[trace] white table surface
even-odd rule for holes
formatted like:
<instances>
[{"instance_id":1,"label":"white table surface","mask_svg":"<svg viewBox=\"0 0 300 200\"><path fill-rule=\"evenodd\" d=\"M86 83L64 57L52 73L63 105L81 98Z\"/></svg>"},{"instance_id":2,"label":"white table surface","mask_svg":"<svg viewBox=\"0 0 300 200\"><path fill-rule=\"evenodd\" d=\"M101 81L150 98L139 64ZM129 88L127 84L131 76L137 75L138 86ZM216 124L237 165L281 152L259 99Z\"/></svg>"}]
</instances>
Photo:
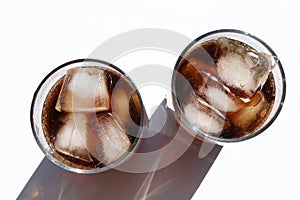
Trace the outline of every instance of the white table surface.
<instances>
[{"instance_id":1,"label":"white table surface","mask_svg":"<svg viewBox=\"0 0 300 200\"><path fill-rule=\"evenodd\" d=\"M175 31L193 39L207 32L222 28L232 28L244 30L258 36L270 45L280 58L286 74L287 84L287 94L285 103L282 111L273 125L261 135L247 142L226 146L222 151L192 199L232 199L299 199L300 159L300 146L298 141L300 137L296 130L299 124L298 116L299 110L299 77L300 70L298 61L299 57L299 41L300 31L297 27L300 16L297 1L283 1L279 2L254 0L245 2L241 1L199 1L176 3L172 1L158 1L154 0L146 2L138 1L85 1L81 3L69 0L55 1L42 0L22 1L5 1L0 2L0 47L1 67L0 90L2 138L0 147L2 156L0 168L1 176L1 199L15 199L21 191L41 161L44 156L35 142L30 125L29 116L32 97L37 86L46 74L57 66L71 60L88 56L97 46L111 37L126 31L141 28L161 28ZM146 105L149 111L162 100L165 94L163 90L153 99L149 100L149 92L156 88L146 87L141 91ZM173 60L154 53L154 57L137 64L147 64L155 59L158 65L166 59ZM133 58L129 60L122 62L134 62Z\"/></svg>"}]
</instances>

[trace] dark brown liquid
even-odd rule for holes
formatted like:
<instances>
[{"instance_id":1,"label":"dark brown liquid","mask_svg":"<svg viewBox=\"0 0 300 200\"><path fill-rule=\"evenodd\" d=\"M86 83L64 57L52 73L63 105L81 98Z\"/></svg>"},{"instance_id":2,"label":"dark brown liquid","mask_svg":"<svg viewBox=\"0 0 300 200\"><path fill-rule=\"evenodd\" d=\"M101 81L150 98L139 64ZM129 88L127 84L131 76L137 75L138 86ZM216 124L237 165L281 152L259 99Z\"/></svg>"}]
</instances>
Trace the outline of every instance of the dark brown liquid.
<instances>
[{"instance_id":1,"label":"dark brown liquid","mask_svg":"<svg viewBox=\"0 0 300 200\"><path fill-rule=\"evenodd\" d=\"M216 64L218 60L224 52L219 49L217 44L215 40L211 40L204 43L186 53L177 66L177 70L180 76L176 75L172 78L175 84L175 89L176 101L179 105L180 109L189 102L187 97L192 93L201 96L197 90L197 86L205 81L199 72L199 71L203 71L208 73L213 76L219 79L216 68L218 68ZM254 132L264 123L271 111L274 103L275 95L275 85L274 78L272 73L270 73L266 82L262 88L258 91L263 95L267 102L268 106L267 111L264 110L263 117L257 117L251 124L246 127L241 128L236 126L232 123L232 118L230 118L231 113L223 113L226 117L226 122L222 132L219 136L221 138L239 138L250 134ZM231 92L237 96L243 98L245 95L241 93L242 92L234 88L230 88ZM195 66L192 62L196 60L201 66L201 70L193 66ZM248 49L254 49L249 46L240 42L239 46L240 45Z\"/></svg>"},{"instance_id":2,"label":"dark brown liquid","mask_svg":"<svg viewBox=\"0 0 300 200\"><path fill-rule=\"evenodd\" d=\"M91 156L94 160L91 162L86 162L82 160L61 153L55 150L54 144L57 134L59 130L64 124L61 119L68 114L63 112L58 112L55 108L56 103L62 86L63 84L64 78L63 76L60 80L55 83L49 92L44 103L43 109L42 116L43 129L47 140L50 146L53 150L56 155L56 157L67 165L73 167L81 169L92 169L101 167L105 166L101 162ZM127 94L131 94L131 97L129 101L129 112L132 121L126 123L118 122L123 125L125 130L131 143L131 147L130 150L132 150L136 144L143 124L142 113L143 112L142 105L136 92L132 84L128 82L124 76L113 71L109 70L105 70L105 75L107 76L108 84L109 95L111 96L112 92L115 86L118 81L118 87L122 86L122 88ZM113 112L110 109L108 112L109 113ZM98 112L97 114L103 114L102 112ZM135 123L134 125L131 123Z\"/></svg>"}]
</instances>

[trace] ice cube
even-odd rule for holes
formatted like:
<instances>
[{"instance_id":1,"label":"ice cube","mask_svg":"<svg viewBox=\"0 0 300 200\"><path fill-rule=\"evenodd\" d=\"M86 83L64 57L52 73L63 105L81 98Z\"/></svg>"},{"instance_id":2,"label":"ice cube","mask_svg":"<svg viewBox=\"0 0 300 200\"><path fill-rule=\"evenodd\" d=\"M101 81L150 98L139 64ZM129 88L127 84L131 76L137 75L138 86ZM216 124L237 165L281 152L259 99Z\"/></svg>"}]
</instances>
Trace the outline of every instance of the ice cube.
<instances>
[{"instance_id":1,"label":"ice cube","mask_svg":"<svg viewBox=\"0 0 300 200\"><path fill-rule=\"evenodd\" d=\"M112 114L123 127L128 123L131 117L130 116L130 109L129 104L130 98L129 94L127 94L121 86L119 87L115 87L112 93L111 104Z\"/></svg>"},{"instance_id":2,"label":"ice cube","mask_svg":"<svg viewBox=\"0 0 300 200\"><path fill-rule=\"evenodd\" d=\"M214 135L220 135L224 128L225 129L230 126L229 122L222 116L209 107L205 105L201 99L192 99L188 104L184 105L183 109L185 116L189 121L192 124L202 131L206 133Z\"/></svg>"},{"instance_id":3,"label":"ice cube","mask_svg":"<svg viewBox=\"0 0 300 200\"><path fill-rule=\"evenodd\" d=\"M231 87L233 92L237 95L244 97L250 98L259 88L263 86L267 79L268 75L272 68L272 57L264 53L256 52L255 50L247 48L247 47L236 41L222 38L220 48L223 48L222 56L218 59L217 64L217 71L220 78L227 86Z\"/></svg>"},{"instance_id":4,"label":"ice cube","mask_svg":"<svg viewBox=\"0 0 300 200\"><path fill-rule=\"evenodd\" d=\"M141 111L141 106L138 95L133 86L129 84L127 80L125 80L122 76L114 86L111 96L111 112L114 117L121 126L125 128L125 129L129 134L134 136L141 127L141 115L142 109Z\"/></svg>"},{"instance_id":5,"label":"ice cube","mask_svg":"<svg viewBox=\"0 0 300 200\"><path fill-rule=\"evenodd\" d=\"M240 109L243 105L244 103L241 99L237 97L232 93L231 93L230 89L225 86L215 77L205 73L202 73L203 78L206 82L202 85L198 86L198 89L197 94L210 105L218 110L222 112L235 112Z\"/></svg>"},{"instance_id":6,"label":"ice cube","mask_svg":"<svg viewBox=\"0 0 300 200\"><path fill-rule=\"evenodd\" d=\"M240 99L236 97L231 93L225 90L215 87L211 87L209 86L205 91L205 95L210 105L212 105L212 106L220 111L225 112L235 112L240 109L243 105L243 103Z\"/></svg>"},{"instance_id":7,"label":"ice cube","mask_svg":"<svg viewBox=\"0 0 300 200\"><path fill-rule=\"evenodd\" d=\"M108 82L105 73L102 69L95 67L79 67L68 70L66 76L65 74L64 82L57 101L56 108L58 111L69 112L95 112L107 110L109 109L109 95L107 86Z\"/></svg>"},{"instance_id":8,"label":"ice cube","mask_svg":"<svg viewBox=\"0 0 300 200\"><path fill-rule=\"evenodd\" d=\"M54 144L55 149L61 153L62 153L69 156L89 162L91 159L89 153L87 149L86 141L87 127L88 120L86 115L79 113L71 113L66 116L61 120L64 124L59 130L56 136L56 138Z\"/></svg>"},{"instance_id":9,"label":"ice cube","mask_svg":"<svg viewBox=\"0 0 300 200\"><path fill-rule=\"evenodd\" d=\"M265 118L269 109L269 104L265 99L264 95L260 92L259 91L255 93L255 94L251 99L245 106L235 113L231 115L229 115L229 117L233 124L241 130L250 130L256 126L256 125L261 123Z\"/></svg>"},{"instance_id":10,"label":"ice cube","mask_svg":"<svg viewBox=\"0 0 300 200\"><path fill-rule=\"evenodd\" d=\"M118 123L111 114L102 114L97 116L97 120L90 124L91 129L92 131L88 133L87 141L88 149L92 156L98 160L103 164L108 165L117 160L129 150L131 144L129 139L124 130Z\"/></svg>"},{"instance_id":11,"label":"ice cube","mask_svg":"<svg viewBox=\"0 0 300 200\"><path fill-rule=\"evenodd\" d=\"M239 89L240 90L245 92L248 96L252 96L252 95L256 90L255 81L250 69L253 68L251 64L245 62L244 58L240 55L235 53L229 53L224 56L221 57L218 61L218 72L220 77L228 86Z\"/></svg>"}]
</instances>

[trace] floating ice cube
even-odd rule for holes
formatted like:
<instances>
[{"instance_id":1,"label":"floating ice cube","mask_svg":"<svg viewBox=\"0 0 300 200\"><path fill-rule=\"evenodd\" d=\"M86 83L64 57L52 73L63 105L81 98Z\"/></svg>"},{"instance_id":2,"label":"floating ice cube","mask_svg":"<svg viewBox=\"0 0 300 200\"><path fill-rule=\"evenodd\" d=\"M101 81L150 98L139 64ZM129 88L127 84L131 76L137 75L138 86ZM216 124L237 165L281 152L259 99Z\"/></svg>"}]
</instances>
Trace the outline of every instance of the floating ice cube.
<instances>
[{"instance_id":1,"label":"floating ice cube","mask_svg":"<svg viewBox=\"0 0 300 200\"><path fill-rule=\"evenodd\" d=\"M229 122L222 116L217 113L213 110L204 104L198 99L193 99L195 100L191 100L191 102L185 105L184 104L183 110L186 117L190 122L192 124L198 128L203 132L211 134L216 135L220 134L223 130L229 126Z\"/></svg>"},{"instance_id":2,"label":"floating ice cube","mask_svg":"<svg viewBox=\"0 0 300 200\"><path fill-rule=\"evenodd\" d=\"M269 103L265 100L264 96L261 92L257 92L245 106L238 111L232 115L229 115L229 117L235 126L241 128L239 129L251 130L251 128L255 128L256 127L251 127L252 125L254 126L262 122L265 118L269 109Z\"/></svg>"},{"instance_id":3,"label":"floating ice cube","mask_svg":"<svg viewBox=\"0 0 300 200\"><path fill-rule=\"evenodd\" d=\"M236 94L240 96L249 98L259 89L263 86L267 79L268 75L272 68L272 57L264 53L260 53L248 48L244 46L240 43L236 41L225 38L223 38L218 41L221 43L220 48L223 48L223 54L218 60L217 64L217 68L218 74L221 79L227 86L231 87Z\"/></svg>"},{"instance_id":4,"label":"floating ice cube","mask_svg":"<svg viewBox=\"0 0 300 200\"><path fill-rule=\"evenodd\" d=\"M87 125L88 121L87 120L87 116L83 114L79 113L71 113L66 116L62 121L64 124L59 130L56 137L54 144L56 150L66 155L83 160L88 162L92 160L91 159L88 152L86 143Z\"/></svg>"},{"instance_id":5,"label":"floating ice cube","mask_svg":"<svg viewBox=\"0 0 300 200\"><path fill-rule=\"evenodd\" d=\"M69 112L96 112L110 109L109 108L109 97L107 84L108 84L105 72L101 69L94 67L79 67L68 70L68 71L64 79L64 82L57 101L56 108L58 111Z\"/></svg>"},{"instance_id":6,"label":"floating ice cube","mask_svg":"<svg viewBox=\"0 0 300 200\"><path fill-rule=\"evenodd\" d=\"M221 79L229 86L240 89L240 90L245 92L246 94L250 96L256 91L256 87L257 87L253 76L251 72L252 65L249 64L245 62L244 58L240 55L235 53L229 53L222 57L218 60L218 72Z\"/></svg>"},{"instance_id":7,"label":"floating ice cube","mask_svg":"<svg viewBox=\"0 0 300 200\"><path fill-rule=\"evenodd\" d=\"M204 84L198 86L198 89L197 94L211 106L222 112L235 112L240 109L243 105L243 101L239 98L237 97L225 86L215 77L205 73L202 73Z\"/></svg>"},{"instance_id":8,"label":"floating ice cube","mask_svg":"<svg viewBox=\"0 0 300 200\"><path fill-rule=\"evenodd\" d=\"M103 114L97 116L97 120L93 122L95 124L90 124L92 131L88 133L87 142L88 148L91 155L104 164L107 165L117 160L129 150L131 144L129 139L124 130L113 117L111 114Z\"/></svg>"},{"instance_id":9,"label":"floating ice cube","mask_svg":"<svg viewBox=\"0 0 300 200\"><path fill-rule=\"evenodd\" d=\"M208 87L205 91L205 95L210 105L212 105L212 106L220 111L225 112L235 112L240 109L243 105L243 103L240 99L236 97L231 93L224 90L220 88L214 87Z\"/></svg>"},{"instance_id":10,"label":"floating ice cube","mask_svg":"<svg viewBox=\"0 0 300 200\"><path fill-rule=\"evenodd\" d=\"M119 87L115 87L112 93L111 103L112 113L113 115L123 127L127 124L131 117L130 116L130 109L129 104L130 98L129 94L126 93L123 88Z\"/></svg>"},{"instance_id":11,"label":"floating ice cube","mask_svg":"<svg viewBox=\"0 0 300 200\"><path fill-rule=\"evenodd\" d=\"M139 98L134 88L129 84L127 80L125 80L122 76L114 86L111 96L111 112L114 117L120 125L126 129L129 133L134 135L141 127L141 107L140 103Z\"/></svg>"}]
</instances>

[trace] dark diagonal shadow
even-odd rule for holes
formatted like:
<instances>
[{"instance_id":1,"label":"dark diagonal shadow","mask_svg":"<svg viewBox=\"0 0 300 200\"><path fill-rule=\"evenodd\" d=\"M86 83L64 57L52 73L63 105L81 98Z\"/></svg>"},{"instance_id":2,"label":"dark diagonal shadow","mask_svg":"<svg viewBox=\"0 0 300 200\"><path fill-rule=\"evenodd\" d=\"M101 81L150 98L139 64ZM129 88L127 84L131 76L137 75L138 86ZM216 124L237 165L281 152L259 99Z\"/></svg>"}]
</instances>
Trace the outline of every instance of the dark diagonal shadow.
<instances>
[{"instance_id":1,"label":"dark diagonal shadow","mask_svg":"<svg viewBox=\"0 0 300 200\"><path fill-rule=\"evenodd\" d=\"M202 143L200 140L193 140L192 144L189 146L182 156L170 165L164 168L148 173L131 173L119 171L112 169L108 171L96 174L77 174L66 171L53 164L45 158L43 160L30 179L22 191L17 199L22 200L41 199L45 200L62 199L83 200L87 199L91 200L95 199L114 200L141 200L155 200L166 199L181 200L190 199L198 188L223 147L215 145L209 153L201 160L198 156ZM169 143L172 138L176 134L186 134L186 137L192 137L183 131L178 133L179 125L175 119L172 111L166 107L166 102L164 101L155 112L150 121L150 130L161 122L162 113L165 113L166 121L159 134L142 140L139 151L146 152L159 148ZM166 152L166 156L162 159L168 159L168 155L172 156L173 151L170 148L170 152ZM178 141L179 146L185 141Z\"/></svg>"}]
</instances>

